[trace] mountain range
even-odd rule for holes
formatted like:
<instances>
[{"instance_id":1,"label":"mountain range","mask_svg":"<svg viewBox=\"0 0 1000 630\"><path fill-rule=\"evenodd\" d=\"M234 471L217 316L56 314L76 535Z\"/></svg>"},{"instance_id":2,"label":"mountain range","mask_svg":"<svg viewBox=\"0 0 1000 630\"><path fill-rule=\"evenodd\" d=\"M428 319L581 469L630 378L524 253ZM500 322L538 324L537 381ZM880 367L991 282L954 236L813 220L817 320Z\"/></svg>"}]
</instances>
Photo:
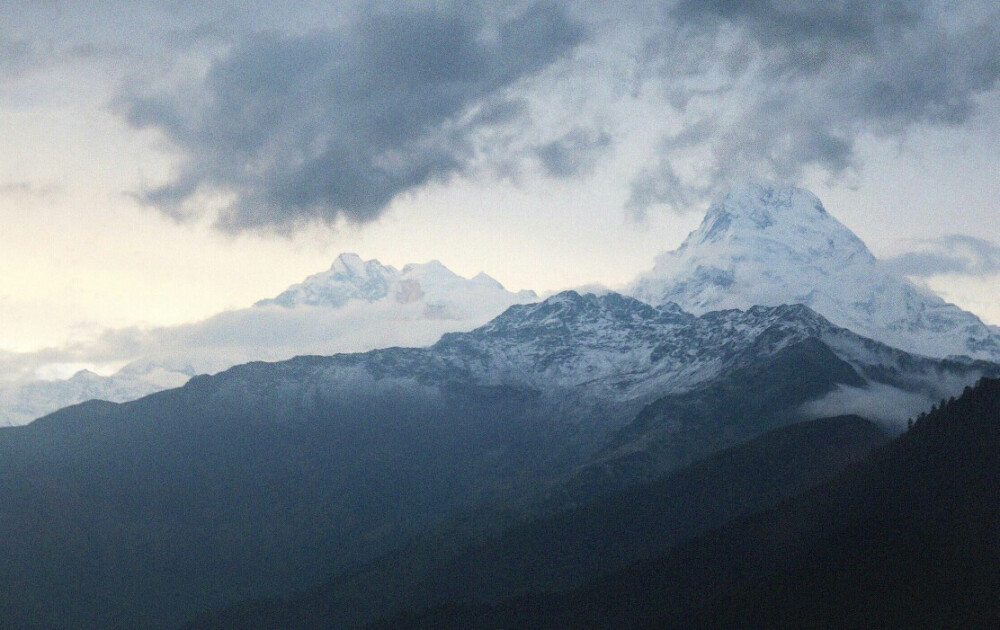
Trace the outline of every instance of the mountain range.
<instances>
[{"instance_id":1,"label":"mountain range","mask_svg":"<svg viewBox=\"0 0 1000 630\"><path fill-rule=\"evenodd\" d=\"M244 364L126 404L91 402L62 410L23 427L0 430L0 481L5 502L0 507L0 580L17 585L0 604L11 618L34 619L50 627L108 627L112 620L131 628L168 628L199 612L242 598L280 595L373 560L451 519L490 506L504 506L514 520L539 517L608 497L769 431L813 418L855 412L858 404L875 407L887 429L897 431L931 400L951 396L983 376L1000 375L1000 365L968 359L941 360L908 354L839 328L804 306L757 307L695 316L675 306L657 308L618 294L598 296L564 292L537 304L513 306L491 322L468 333L449 333L432 346Z\"/></svg>"},{"instance_id":2,"label":"mountain range","mask_svg":"<svg viewBox=\"0 0 1000 630\"><path fill-rule=\"evenodd\" d=\"M815 195L796 187L746 183L737 187L710 207L699 228L690 234L678 249L659 256L653 269L639 276L623 292L657 307L674 303L691 314L761 305L804 304L839 326L912 353L936 357L963 356L1000 362L1000 330L902 277L878 261L859 238L827 212ZM213 372L251 360L280 360L300 354L348 352L393 346L419 346L433 343L444 333L470 330L489 321L510 305L538 300L533 291L508 292L495 280L482 273L468 280L455 274L438 262L405 265L401 270L351 254L341 254L329 269L247 309L221 314L202 323L158 332L139 359L109 377L83 371L68 380L15 382L0 386L0 425L21 424L62 407L93 398L122 402L181 384L198 372ZM232 329L256 331L247 338L235 338L222 344L212 338L230 338Z\"/></svg>"},{"instance_id":3,"label":"mountain range","mask_svg":"<svg viewBox=\"0 0 1000 630\"><path fill-rule=\"evenodd\" d=\"M983 491L995 478L995 462L976 443L992 444L998 414L992 378L1000 377L995 329L883 269L862 243L802 189L747 185L712 205L701 226L623 294L562 292L540 301L531 292L511 293L489 277L460 278L436 262L397 269L349 255L271 299L160 339L202 339L224 330L233 344L201 346L194 362L187 346L167 363L134 364L108 380L84 373L66 381L89 397L120 378L170 385L176 371L185 384L121 403L93 400L65 407L28 424L0 429L0 561L0 617L12 626L40 630L82 628L192 629L423 627L639 627L646 625L763 626L786 615L801 627L803 613L768 595L766 585L830 607L801 577L815 574L847 594L843 574L872 582L886 566L864 563L867 551L914 563L911 542L927 539L957 573L965 561L978 577L995 548L968 532L979 561L949 542L948 527L964 527L1000 508ZM926 529L879 488L898 488L946 527ZM864 572L838 572L828 554L840 544ZM215 361L221 372L191 376L201 361ZM241 354L221 348L280 360L230 363ZM982 465L980 478L960 460L967 451ZM896 521L913 540L892 547ZM334 352L345 339L354 339L354 352ZM757 602L776 616L754 618ZM305 343L316 352L287 358ZM852 532L863 532L865 544L853 547Z\"/></svg>"},{"instance_id":4,"label":"mountain range","mask_svg":"<svg viewBox=\"0 0 1000 630\"><path fill-rule=\"evenodd\" d=\"M492 319L510 305L538 299L532 291L508 292L499 282L482 273L470 279L458 276L436 261L405 266L401 271L373 260L363 261L355 254L341 254L328 271L307 278L273 298L260 301L252 307L224 313L199 323L152 331L130 342L145 354L108 377L84 369L66 380L31 380L0 384L0 426L23 424L63 407L92 399L123 402L185 383L194 374L217 371L252 360L281 360L300 354L348 352L392 346L418 346L432 344L445 332L469 330Z\"/></svg>"},{"instance_id":5,"label":"mountain range","mask_svg":"<svg viewBox=\"0 0 1000 630\"><path fill-rule=\"evenodd\" d=\"M274 298L260 301L254 306L278 305L287 308L306 306L338 308L352 301L373 302L388 301L401 305L418 303L425 318L460 320L491 318L515 302L536 301L537 295L532 291L521 291L515 294L508 293L499 282L484 273L480 273L470 279L455 275L437 260L422 264L409 264L399 270L375 260L363 261L357 254L341 254L334 262L329 270L309 277L303 282L290 287Z\"/></svg>"}]
</instances>

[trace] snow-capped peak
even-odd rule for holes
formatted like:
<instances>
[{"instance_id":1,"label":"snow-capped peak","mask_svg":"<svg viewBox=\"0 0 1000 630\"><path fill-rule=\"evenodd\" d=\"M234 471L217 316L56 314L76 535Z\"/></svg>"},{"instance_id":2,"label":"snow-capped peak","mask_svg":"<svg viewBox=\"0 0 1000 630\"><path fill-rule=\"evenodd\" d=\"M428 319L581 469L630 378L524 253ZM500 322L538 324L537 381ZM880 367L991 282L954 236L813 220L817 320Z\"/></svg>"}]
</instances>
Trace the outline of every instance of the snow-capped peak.
<instances>
[{"instance_id":1,"label":"snow-capped peak","mask_svg":"<svg viewBox=\"0 0 1000 630\"><path fill-rule=\"evenodd\" d=\"M306 305L311 306L340 307L352 300L372 302L385 298L389 294L390 284L398 277L399 272L391 266L385 266L376 260L363 261L358 254L348 253L339 255L328 270L308 277L301 283L292 286L274 298L260 301L257 306L277 305L289 308Z\"/></svg>"},{"instance_id":2,"label":"snow-capped peak","mask_svg":"<svg viewBox=\"0 0 1000 630\"><path fill-rule=\"evenodd\" d=\"M487 286L500 289L504 289L503 285L498 281L487 274L480 272L471 279L471 281L481 285Z\"/></svg>"},{"instance_id":3,"label":"snow-capped peak","mask_svg":"<svg viewBox=\"0 0 1000 630\"><path fill-rule=\"evenodd\" d=\"M336 276L349 277L361 277L368 278L374 276L381 275L387 268L383 266L377 260L363 261L361 257L354 253L344 253L339 255L331 266L329 273Z\"/></svg>"},{"instance_id":4,"label":"snow-capped peak","mask_svg":"<svg viewBox=\"0 0 1000 630\"><path fill-rule=\"evenodd\" d=\"M438 284L447 285L455 283L467 283L471 281L460 276L449 269L438 260L432 260L426 263L420 264L411 263L404 266L400 275L403 278L421 280L427 285Z\"/></svg>"},{"instance_id":5,"label":"snow-capped peak","mask_svg":"<svg viewBox=\"0 0 1000 630\"><path fill-rule=\"evenodd\" d=\"M769 185L757 183L745 183L736 187L711 206L699 228L689 235L682 247L703 247L709 244L762 245L768 242L782 246L791 254L804 258L848 260L874 262L874 257L857 236L827 212L818 198L809 191L792 186Z\"/></svg>"},{"instance_id":6,"label":"snow-capped peak","mask_svg":"<svg viewBox=\"0 0 1000 630\"><path fill-rule=\"evenodd\" d=\"M350 302L369 303L423 304L425 316L434 319L464 319L469 317L481 324L511 304L532 301L537 297L533 292L523 291L516 294L509 292L497 281L482 273L469 280L453 272L438 260L420 264L407 264L401 270L381 264L378 260L364 260L356 254L346 253L338 256L327 271L310 276L303 282L292 286L274 298L258 302L255 306L280 306L288 308L303 306L341 308Z\"/></svg>"},{"instance_id":7,"label":"snow-capped peak","mask_svg":"<svg viewBox=\"0 0 1000 630\"><path fill-rule=\"evenodd\" d=\"M1000 361L1000 337L974 316L881 267L861 239L831 215L811 192L791 186L750 183L738 186L712 204L700 226L675 250L659 256L652 270L636 279L629 292L654 306L671 301L696 314L723 309L746 309L754 305L805 304L837 325L911 352L936 356L963 355Z\"/></svg>"}]
</instances>

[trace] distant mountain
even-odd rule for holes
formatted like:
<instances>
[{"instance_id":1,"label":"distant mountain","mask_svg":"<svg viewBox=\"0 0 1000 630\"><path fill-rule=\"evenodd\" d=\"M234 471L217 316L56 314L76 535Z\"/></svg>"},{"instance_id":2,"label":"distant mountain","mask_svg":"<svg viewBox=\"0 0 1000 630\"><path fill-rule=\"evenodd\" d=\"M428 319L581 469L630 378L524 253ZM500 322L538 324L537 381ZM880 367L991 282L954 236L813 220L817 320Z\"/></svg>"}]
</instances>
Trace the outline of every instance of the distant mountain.
<instances>
[{"instance_id":1,"label":"distant mountain","mask_svg":"<svg viewBox=\"0 0 1000 630\"><path fill-rule=\"evenodd\" d=\"M329 354L395 346L423 346L436 342L444 332L468 331L487 322L511 305L538 300L533 291L507 292L499 282L482 273L470 279L456 275L437 261L407 265L400 271L374 260L364 261L355 254L341 254L328 271L311 276L271 299L260 301L252 308L224 313L200 323L152 332L165 340L149 350L150 354L107 377L84 370L69 379L20 382L0 385L0 426L24 424L62 407L92 399L126 402L163 389L180 386L196 373L214 372L252 360L279 360L302 354ZM220 330L250 331L244 338L232 338L232 333L220 334ZM189 344L175 349L178 342Z\"/></svg>"},{"instance_id":2,"label":"distant mountain","mask_svg":"<svg viewBox=\"0 0 1000 630\"><path fill-rule=\"evenodd\" d=\"M745 309L755 305L805 304L837 325L909 352L939 357L957 354L1000 362L1000 329L983 324L976 316L911 283L882 266L857 236L828 213L815 195L796 187L744 184L711 206L700 226L678 248L659 257L653 269L636 280L628 292L651 304L675 303L696 314L731 308Z\"/></svg>"},{"instance_id":3,"label":"distant mountain","mask_svg":"<svg viewBox=\"0 0 1000 630\"><path fill-rule=\"evenodd\" d=\"M391 620L389 627L434 630L520 627L537 629L768 628L994 628L1000 626L1000 536L1000 494L1000 380L985 380L958 398L919 418L912 430L875 454L871 460L788 502L680 545L663 555L594 581L584 587L564 593L538 593L492 606L449 605Z\"/></svg>"},{"instance_id":4,"label":"distant mountain","mask_svg":"<svg viewBox=\"0 0 1000 630\"><path fill-rule=\"evenodd\" d=\"M567 292L536 304L515 305L488 324L468 333L451 333L429 348L401 348L237 366L214 376L196 376L184 386L123 404L91 402L62 410L26 426L0 429L0 582L19 586L0 595L0 610L53 627L166 627L228 602L308 588L337 573L373 559L461 513L486 505L507 505L521 514L541 516L589 502L662 474L775 428L816 417L852 412L860 404L883 411L885 421L900 424L915 404L949 395L1000 367L984 362L935 360L907 354L836 327L804 306L762 307L694 316L672 305L660 309L614 293L597 297Z\"/></svg>"},{"instance_id":5,"label":"distant mountain","mask_svg":"<svg viewBox=\"0 0 1000 630\"><path fill-rule=\"evenodd\" d=\"M260 301L255 305L262 306L274 304L290 308L302 305L321 306L338 308L353 300L372 302L384 299L389 296L390 286L399 279L399 273L395 268L383 266L378 260L363 261L357 254L340 254L328 271L312 275L303 282L290 287L274 298Z\"/></svg>"},{"instance_id":6,"label":"distant mountain","mask_svg":"<svg viewBox=\"0 0 1000 630\"><path fill-rule=\"evenodd\" d=\"M134 363L109 376L103 376L87 370L81 370L68 379L25 381L4 384L0 384L0 427L22 425L58 409L93 399L121 402L137 399L154 392L181 386L197 373L192 367L175 368L149 363Z\"/></svg>"},{"instance_id":7,"label":"distant mountain","mask_svg":"<svg viewBox=\"0 0 1000 630\"><path fill-rule=\"evenodd\" d=\"M506 532L478 545L463 535L469 522L489 518L494 514L467 516L377 561L336 577L320 587L283 600L247 602L201 616L186 626L184 630L297 630L359 627L379 618L444 602L493 602L516 594L566 589L650 556L735 519L763 510L835 476L889 439L876 425L855 416L811 421L783 427L649 483L634 485L612 496L511 526ZM393 619L389 627L407 627Z\"/></svg>"},{"instance_id":8,"label":"distant mountain","mask_svg":"<svg viewBox=\"0 0 1000 630\"><path fill-rule=\"evenodd\" d=\"M372 303L385 302L400 304L420 303L425 318L458 320L479 319L484 323L512 304L536 301L537 295L532 291L521 291L515 294L506 291L500 283L482 272L470 280L457 275L437 261L421 264L408 264L400 271L391 266L385 266L376 260L363 261L357 254L341 254L328 271L311 276L301 283L292 286L274 298L260 301L255 306L276 305L291 308L302 306L339 308L352 301Z\"/></svg>"}]
</instances>

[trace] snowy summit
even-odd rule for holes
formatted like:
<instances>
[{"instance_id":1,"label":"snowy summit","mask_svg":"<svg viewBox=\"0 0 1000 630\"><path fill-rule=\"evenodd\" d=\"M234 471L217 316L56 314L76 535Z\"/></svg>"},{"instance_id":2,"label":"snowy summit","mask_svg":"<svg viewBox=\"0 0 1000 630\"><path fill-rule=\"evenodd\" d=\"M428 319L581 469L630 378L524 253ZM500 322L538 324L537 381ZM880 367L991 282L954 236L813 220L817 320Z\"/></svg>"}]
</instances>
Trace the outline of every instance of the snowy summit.
<instances>
[{"instance_id":1,"label":"snowy summit","mask_svg":"<svg viewBox=\"0 0 1000 630\"><path fill-rule=\"evenodd\" d=\"M827 212L816 195L796 187L747 183L737 187L711 206L700 226L676 250L659 256L653 269L637 279L629 291L636 297L653 305L675 302L694 314L731 308L746 309L755 305L774 306L787 303L805 304L837 325L904 350L932 356L965 355L980 359L1000 360L1000 333L969 313L884 268L855 234Z\"/></svg>"},{"instance_id":2,"label":"snowy summit","mask_svg":"<svg viewBox=\"0 0 1000 630\"><path fill-rule=\"evenodd\" d=\"M423 304L423 317L430 319L463 319L471 317L483 323L512 304L534 301L537 297L533 291L509 292L498 281L483 273L469 279L459 276L436 260L421 264L406 264L401 271L374 260L365 261L355 253L346 253L338 256L329 270L308 277L301 283L292 286L274 298L260 301L255 306L281 306L287 308L306 306L330 308L341 308L350 302L367 303Z\"/></svg>"}]
</instances>

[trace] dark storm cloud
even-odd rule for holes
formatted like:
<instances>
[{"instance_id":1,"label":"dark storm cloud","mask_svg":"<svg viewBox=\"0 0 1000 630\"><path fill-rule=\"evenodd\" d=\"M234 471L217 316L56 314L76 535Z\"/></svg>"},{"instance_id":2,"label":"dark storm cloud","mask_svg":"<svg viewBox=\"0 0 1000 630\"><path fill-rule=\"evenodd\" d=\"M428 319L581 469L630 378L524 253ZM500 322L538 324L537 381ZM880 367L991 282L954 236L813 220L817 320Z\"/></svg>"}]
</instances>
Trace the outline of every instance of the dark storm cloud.
<instances>
[{"instance_id":1,"label":"dark storm cloud","mask_svg":"<svg viewBox=\"0 0 1000 630\"><path fill-rule=\"evenodd\" d=\"M750 31L755 39L767 47L798 45L809 43L824 44L852 42L867 46L875 41L879 31L914 25L921 20L924 7L920 0L909 0L874 2L862 0L835 0L820 3L810 0L680 0L672 10L672 15L682 23L699 23L716 27L726 23L739 25Z\"/></svg>"},{"instance_id":2,"label":"dark storm cloud","mask_svg":"<svg viewBox=\"0 0 1000 630\"><path fill-rule=\"evenodd\" d=\"M91 44L69 45L56 45L51 42L10 37L0 34L0 80L21 77L34 71L46 68L58 63L79 59L84 59L98 55L100 51L97 46Z\"/></svg>"},{"instance_id":3,"label":"dark storm cloud","mask_svg":"<svg viewBox=\"0 0 1000 630\"><path fill-rule=\"evenodd\" d=\"M594 165L597 160L611 144L611 137L607 132L590 131L580 128L576 128L556 140L544 144L535 148L534 152L546 173L555 177L570 177L589 171Z\"/></svg>"},{"instance_id":4,"label":"dark storm cloud","mask_svg":"<svg viewBox=\"0 0 1000 630\"><path fill-rule=\"evenodd\" d=\"M678 202L703 197L734 179L746 176L798 180L807 168L816 167L834 179L859 170L856 146L861 136L902 137L917 125L964 125L976 111L976 98L997 86L1000 75L1000 7L980 3L884 2L842 1L838 2L701 0L681 0L665 15L646 52L646 73L662 85L671 103L686 116L684 131L663 141L661 155L633 181L630 205L637 212L656 202L681 208ZM683 161L694 155L702 158L699 168L684 170ZM697 138L686 137L697 128Z\"/></svg>"},{"instance_id":5,"label":"dark storm cloud","mask_svg":"<svg viewBox=\"0 0 1000 630\"><path fill-rule=\"evenodd\" d=\"M27 40L7 37L0 35L0 77L6 78L19 75L38 64L40 56L34 44Z\"/></svg>"},{"instance_id":6,"label":"dark storm cloud","mask_svg":"<svg viewBox=\"0 0 1000 630\"><path fill-rule=\"evenodd\" d=\"M157 128L182 151L184 163L172 182L142 194L143 200L179 217L185 214L184 203L203 190L230 193L235 201L218 217L219 226L231 231L262 228L284 231L313 220L333 222L340 218L360 223L376 219L396 196L464 170L476 156L473 141L478 132L524 115L523 107L503 94L512 84L550 65L581 42L584 31L556 5L543 2L496 24L468 10L404 10L370 13L345 32L312 32L298 37L267 33L247 37L212 67L194 92L135 94L121 98L120 106L132 126Z\"/></svg>"},{"instance_id":7,"label":"dark storm cloud","mask_svg":"<svg viewBox=\"0 0 1000 630\"><path fill-rule=\"evenodd\" d=\"M685 209L707 192L694 185L684 182L674 169L668 158L662 157L655 163L640 171L633 179L630 185L630 193L626 203L626 208L636 220L643 219L648 208L659 203L675 209Z\"/></svg>"},{"instance_id":8,"label":"dark storm cloud","mask_svg":"<svg viewBox=\"0 0 1000 630\"><path fill-rule=\"evenodd\" d=\"M86 61L119 56L122 52L119 48L105 46L90 42L79 42L75 43L43 38L30 39L10 36L0 32L0 81L20 78L36 72L79 61Z\"/></svg>"},{"instance_id":9,"label":"dark storm cloud","mask_svg":"<svg viewBox=\"0 0 1000 630\"><path fill-rule=\"evenodd\" d=\"M927 277L946 274L955 274L982 277L1000 273L1000 245L981 239L965 235L951 235L923 243L928 248L922 251L909 252L885 261L886 265L893 270L906 276Z\"/></svg>"}]
</instances>

